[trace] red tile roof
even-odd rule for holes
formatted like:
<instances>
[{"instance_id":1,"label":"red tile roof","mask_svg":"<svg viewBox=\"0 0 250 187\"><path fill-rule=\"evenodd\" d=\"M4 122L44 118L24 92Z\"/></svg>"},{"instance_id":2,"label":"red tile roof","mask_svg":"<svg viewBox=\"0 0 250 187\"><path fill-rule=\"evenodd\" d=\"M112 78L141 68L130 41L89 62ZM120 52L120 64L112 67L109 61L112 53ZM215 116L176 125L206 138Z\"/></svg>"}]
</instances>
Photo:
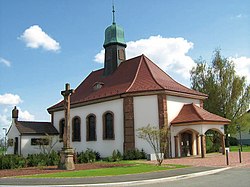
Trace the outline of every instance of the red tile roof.
<instances>
[{"instance_id":1,"label":"red tile roof","mask_svg":"<svg viewBox=\"0 0 250 187\"><path fill-rule=\"evenodd\" d=\"M113 74L106 77L103 76L104 69L97 70L90 73L88 77L76 88L75 93L71 95L71 105L92 101L105 98L112 96L118 96L122 94L129 93L133 93L153 91L172 91L172 92L188 94L198 98L199 97L206 98L207 95L188 88L178 83L174 80L168 75L149 59L146 56L142 55L122 62L117 69ZM53 106L48 109L48 111L62 107L63 102L59 102ZM92 87L98 82L103 83L102 87L97 90Z\"/></svg>"},{"instance_id":2,"label":"red tile roof","mask_svg":"<svg viewBox=\"0 0 250 187\"><path fill-rule=\"evenodd\" d=\"M176 125L185 123L189 123L200 122L200 123L205 122L212 122L228 124L230 123L230 120L227 119L217 115L211 113L199 107L192 103L193 104L185 104L177 116L171 123L172 125Z\"/></svg>"},{"instance_id":3,"label":"red tile roof","mask_svg":"<svg viewBox=\"0 0 250 187\"><path fill-rule=\"evenodd\" d=\"M45 122L27 121L17 121L16 124L16 126L19 132L23 135L38 135L36 134L43 135L47 135L45 134L52 135L57 135L59 134L56 128L49 122Z\"/></svg>"}]
</instances>

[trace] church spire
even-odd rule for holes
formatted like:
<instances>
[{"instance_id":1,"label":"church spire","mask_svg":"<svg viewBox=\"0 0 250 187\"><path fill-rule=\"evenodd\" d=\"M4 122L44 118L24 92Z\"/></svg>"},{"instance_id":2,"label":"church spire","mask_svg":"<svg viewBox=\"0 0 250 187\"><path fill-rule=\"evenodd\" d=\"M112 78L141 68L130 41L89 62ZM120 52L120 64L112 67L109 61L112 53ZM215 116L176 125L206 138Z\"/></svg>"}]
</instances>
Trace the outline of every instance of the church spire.
<instances>
[{"instance_id":1,"label":"church spire","mask_svg":"<svg viewBox=\"0 0 250 187\"><path fill-rule=\"evenodd\" d=\"M104 71L104 76L107 76L111 74L115 71L122 61L126 60L125 51L126 45L124 37L124 31L122 27L118 26L115 22L115 12L114 3L112 6L112 25L106 28L105 33L105 39L103 47L105 48L105 52Z\"/></svg>"}]
</instances>

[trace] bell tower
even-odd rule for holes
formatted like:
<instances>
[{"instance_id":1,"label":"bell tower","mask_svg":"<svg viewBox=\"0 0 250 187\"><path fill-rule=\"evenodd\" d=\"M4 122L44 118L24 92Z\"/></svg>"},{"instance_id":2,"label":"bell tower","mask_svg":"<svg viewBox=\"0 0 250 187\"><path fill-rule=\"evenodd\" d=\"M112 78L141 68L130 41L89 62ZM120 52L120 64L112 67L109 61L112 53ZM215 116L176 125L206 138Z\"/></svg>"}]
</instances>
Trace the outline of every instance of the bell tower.
<instances>
[{"instance_id":1,"label":"bell tower","mask_svg":"<svg viewBox=\"0 0 250 187\"><path fill-rule=\"evenodd\" d=\"M113 11L112 9L113 17L113 24L106 28L105 33L105 39L103 47L105 48L105 52L104 69L104 76L106 76L110 75L115 71L122 61L126 60L126 56L125 52L126 44L124 38L124 31L122 27L118 26L115 22L115 15L114 4L113 7Z\"/></svg>"}]
</instances>

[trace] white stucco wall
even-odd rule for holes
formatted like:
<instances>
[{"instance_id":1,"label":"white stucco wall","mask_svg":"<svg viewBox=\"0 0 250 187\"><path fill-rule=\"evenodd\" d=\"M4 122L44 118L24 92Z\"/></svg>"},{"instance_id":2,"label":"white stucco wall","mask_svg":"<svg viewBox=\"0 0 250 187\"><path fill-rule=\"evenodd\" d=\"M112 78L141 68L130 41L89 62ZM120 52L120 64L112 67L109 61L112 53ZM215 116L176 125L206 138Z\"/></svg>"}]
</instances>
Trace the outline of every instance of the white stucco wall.
<instances>
[{"instance_id":1,"label":"white stucco wall","mask_svg":"<svg viewBox=\"0 0 250 187\"><path fill-rule=\"evenodd\" d=\"M27 156L29 155L27 154L37 154L43 152L41 148L40 149L39 145L31 145L31 139L36 138L47 138L43 135L38 135L32 136L22 135L21 138L21 148L22 146L21 154L26 157ZM54 139L53 137L54 142L57 138L57 137L56 135ZM54 147L54 150L57 150L57 147Z\"/></svg>"},{"instance_id":2,"label":"white stucco wall","mask_svg":"<svg viewBox=\"0 0 250 187\"><path fill-rule=\"evenodd\" d=\"M100 153L102 157L106 157L111 155L114 150L119 150L123 154L123 143L124 139L123 124L123 99L116 99L118 100L109 101L81 107L71 109L70 120L76 116L81 117L81 142L71 142L72 147L78 152L84 151L88 148L92 149ZM108 111L112 111L114 114L114 124L115 140L103 140L103 122L102 115ZM92 113L96 115L96 133L97 141L86 141L86 117ZM59 132L59 122L64 116L64 111L54 112L54 124ZM63 143L60 143L61 148Z\"/></svg>"},{"instance_id":3,"label":"white stucco wall","mask_svg":"<svg viewBox=\"0 0 250 187\"><path fill-rule=\"evenodd\" d=\"M139 128L147 126L149 124L153 126L159 127L158 107L158 103L157 96L155 95L151 96L148 96L134 97L134 114L135 118L134 119L135 139L135 147L139 149L139 150L144 149L144 150L147 154L151 154L155 152L153 150L150 146L146 141L141 139L136 136L137 135L137 131L135 131Z\"/></svg>"},{"instance_id":4,"label":"white stucco wall","mask_svg":"<svg viewBox=\"0 0 250 187\"><path fill-rule=\"evenodd\" d=\"M10 128L7 135L7 139L10 140L8 139L13 139L13 146L8 146L7 150L7 154L14 154L14 147L15 141L15 137L18 137L18 142L19 140L18 145L20 141L19 138L20 138L20 134L15 125L14 121L12 121ZM18 151L20 151L19 148L21 147L18 147Z\"/></svg>"},{"instance_id":5,"label":"white stucco wall","mask_svg":"<svg viewBox=\"0 0 250 187\"><path fill-rule=\"evenodd\" d=\"M171 96L167 96L167 103L168 117L168 121L170 126L171 121L178 115L184 104L188 104L193 103L197 105L198 106L200 106L200 100L196 99L185 98L181 97Z\"/></svg>"}]
</instances>

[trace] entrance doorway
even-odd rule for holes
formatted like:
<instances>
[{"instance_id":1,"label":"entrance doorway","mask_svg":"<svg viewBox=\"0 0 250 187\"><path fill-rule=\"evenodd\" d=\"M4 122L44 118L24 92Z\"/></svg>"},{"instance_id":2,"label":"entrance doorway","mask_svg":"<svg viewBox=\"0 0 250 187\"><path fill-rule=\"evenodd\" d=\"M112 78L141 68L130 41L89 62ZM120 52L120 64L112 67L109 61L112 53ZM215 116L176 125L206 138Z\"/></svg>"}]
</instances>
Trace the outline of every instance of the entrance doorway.
<instances>
[{"instance_id":1,"label":"entrance doorway","mask_svg":"<svg viewBox=\"0 0 250 187\"><path fill-rule=\"evenodd\" d=\"M15 137L14 148L14 154L18 154L18 137Z\"/></svg>"},{"instance_id":2,"label":"entrance doorway","mask_svg":"<svg viewBox=\"0 0 250 187\"><path fill-rule=\"evenodd\" d=\"M181 136L181 156L184 157L192 155L193 151L192 148L193 150L192 143L193 145L192 136L192 132L186 131L182 133Z\"/></svg>"},{"instance_id":3,"label":"entrance doorway","mask_svg":"<svg viewBox=\"0 0 250 187\"><path fill-rule=\"evenodd\" d=\"M211 129L207 130L205 134L206 136L206 152L208 153L219 152L223 152L223 150L222 150L224 146L224 140L223 142L224 137L222 133L215 129Z\"/></svg>"}]
</instances>

